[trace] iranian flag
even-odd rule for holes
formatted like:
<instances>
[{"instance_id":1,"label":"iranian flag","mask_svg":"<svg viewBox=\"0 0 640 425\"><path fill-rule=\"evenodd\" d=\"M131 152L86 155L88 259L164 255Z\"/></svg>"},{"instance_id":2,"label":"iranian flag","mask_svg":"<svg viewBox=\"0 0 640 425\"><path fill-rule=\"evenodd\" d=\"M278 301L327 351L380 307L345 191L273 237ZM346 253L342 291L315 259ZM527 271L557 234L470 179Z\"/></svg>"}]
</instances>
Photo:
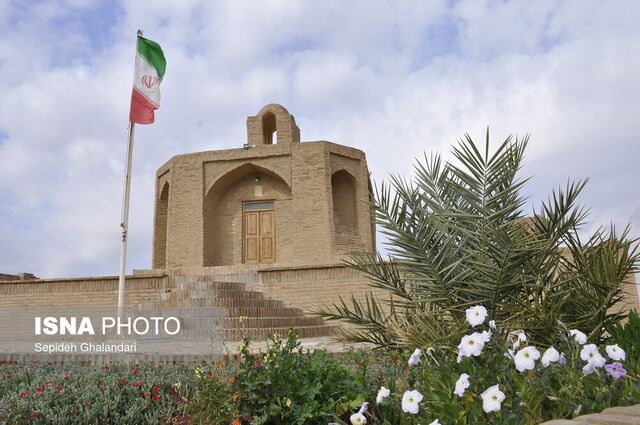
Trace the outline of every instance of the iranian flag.
<instances>
[{"instance_id":1,"label":"iranian flag","mask_svg":"<svg viewBox=\"0 0 640 425\"><path fill-rule=\"evenodd\" d=\"M130 116L130 122L142 124L149 124L154 122L154 110L159 108L161 97L159 87L165 73L166 65L166 61L161 48L157 43L139 36L138 36L134 78L131 103Z\"/></svg>"}]
</instances>

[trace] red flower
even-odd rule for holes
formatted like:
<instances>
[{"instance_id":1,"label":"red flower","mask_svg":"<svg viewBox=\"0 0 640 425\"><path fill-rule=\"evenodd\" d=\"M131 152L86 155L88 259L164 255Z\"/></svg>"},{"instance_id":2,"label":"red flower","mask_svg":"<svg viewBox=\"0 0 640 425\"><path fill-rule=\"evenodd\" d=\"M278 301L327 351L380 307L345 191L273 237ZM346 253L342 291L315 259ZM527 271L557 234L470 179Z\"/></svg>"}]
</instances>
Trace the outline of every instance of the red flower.
<instances>
[{"instance_id":1,"label":"red flower","mask_svg":"<svg viewBox=\"0 0 640 425\"><path fill-rule=\"evenodd\" d=\"M138 371L138 369L134 369L130 372L133 374L136 374Z\"/></svg>"},{"instance_id":2,"label":"red flower","mask_svg":"<svg viewBox=\"0 0 640 425\"><path fill-rule=\"evenodd\" d=\"M104 370L109 370L109 367L108 366L104 366L103 369Z\"/></svg>"},{"instance_id":3,"label":"red flower","mask_svg":"<svg viewBox=\"0 0 640 425\"><path fill-rule=\"evenodd\" d=\"M92 403L88 402L84 402L83 405L84 406L86 407L90 405Z\"/></svg>"},{"instance_id":4,"label":"red flower","mask_svg":"<svg viewBox=\"0 0 640 425\"><path fill-rule=\"evenodd\" d=\"M122 379L118 382L120 382L120 384L122 384L126 383L126 379Z\"/></svg>"},{"instance_id":5,"label":"red flower","mask_svg":"<svg viewBox=\"0 0 640 425\"><path fill-rule=\"evenodd\" d=\"M155 393L160 389L160 386L158 385L154 386L152 389L152 393L156 394Z\"/></svg>"},{"instance_id":6,"label":"red flower","mask_svg":"<svg viewBox=\"0 0 640 425\"><path fill-rule=\"evenodd\" d=\"M144 396L146 398L147 398L151 395L149 393L145 393Z\"/></svg>"},{"instance_id":7,"label":"red flower","mask_svg":"<svg viewBox=\"0 0 640 425\"><path fill-rule=\"evenodd\" d=\"M7 373L6 376L6 378L11 378L12 376L12 374L11 373Z\"/></svg>"},{"instance_id":8,"label":"red flower","mask_svg":"<svg viewBox=\"0 0 640 425\"><path fill-rule=\"evenodd\" d=\"M74 409L70 412L75 415L76 414L79 412L75 409Z\"/></svg>"},{"instance_id":9,"label":"red flower","mask_svg":"<svg viewBox=\"0 0 640 425\"><path fill-rule=\"evenodd\" d=\"M160 399L161 397L161 395L159 394L157 394L153 396L153 400L156 401Z\"/></svg>"},{"instance_id":10,"label":"red flower","mask_svg":"<svg viewBox=\"0 0 640 425\"><path fill-rule=\"evenodd\" d=\"M56 390L59 391L60 391L64 388L60 385L58 385L57 387L56 385Z\"/></svg>"},{"instance_id":11,"label":"red flower","mask_svg":"<svg viewBox=\"0 0 640 425\"><path fill-rule=\"evenodd\" d=\"M32 413L30 416L32 419L37 417L39 415L36 413Z\"/></svg>"},{"instance_id":12,"label":"red flower","mask_svg":"<svg viewBox=\"0 0 640 425\"><path fill-rule=\"evenodd\" d=\"M210 377L214 375L213 374L212 371L209 371L207 375Z\"/></svg>"},{"instance_id":13,"label":"red flower","mask_svg":"<svg viewBox=\"0 0 640 425\"><path fill-rule=\"evenodd\" d=\"M66 381L68 381L70 379L69 376L65 376L64 379Z\"/></svg>"},{"instance_id":14,"label":"red flower","mask_svg":"<svg viewBox=\"0 0 640 425\"><path fill-rule=\"evenodd\" d=\"M137 381L132 384L135 387L139 387L141 385L141 381Z\"/></svg>"}]
</instances>

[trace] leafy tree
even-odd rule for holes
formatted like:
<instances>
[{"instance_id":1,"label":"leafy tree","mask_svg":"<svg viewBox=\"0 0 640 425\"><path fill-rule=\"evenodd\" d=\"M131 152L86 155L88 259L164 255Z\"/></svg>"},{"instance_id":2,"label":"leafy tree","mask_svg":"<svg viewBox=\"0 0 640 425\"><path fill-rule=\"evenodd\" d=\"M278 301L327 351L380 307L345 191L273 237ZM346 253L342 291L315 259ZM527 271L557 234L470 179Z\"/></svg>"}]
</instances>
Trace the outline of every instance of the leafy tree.
<instances>
[{"instance_id":1,"label":"leafy tree","mask_svg":"<svg viewBox=\"0 0 640 425\"><path fill-rule=\"evenodd\" d=\"M346 265L363 273L373 287L383 290L368 293L364 301L352 297L316 312L328 320L341 320L357 325L344 331L342 338L348 341L369 342L379 346L456 346L461 335L470 331L465 319L466 308L482 304L500 327L510 330L523 330L538 343L545 344L558 327L557 320L586 333L592 341L601 340L605 328L625 318L623 284L635 270L639 257L636 240L628 240L629 228L618 234L613 226L608 230L600 229L584 242L578 233L588 214L575 201L587 181L569 182L564 189L558 189L529 217L522 212L526 200L520 193L527 180L518 178L528 140L509 137L491 154L488 131L483 152L468 135L451 150L459 165L444 161L434 154L417 163L413 181L395 176L375 189L372 207L379 227L388 240L388 261L379 253L355 256Z\"/></svg>"}]
</instances>

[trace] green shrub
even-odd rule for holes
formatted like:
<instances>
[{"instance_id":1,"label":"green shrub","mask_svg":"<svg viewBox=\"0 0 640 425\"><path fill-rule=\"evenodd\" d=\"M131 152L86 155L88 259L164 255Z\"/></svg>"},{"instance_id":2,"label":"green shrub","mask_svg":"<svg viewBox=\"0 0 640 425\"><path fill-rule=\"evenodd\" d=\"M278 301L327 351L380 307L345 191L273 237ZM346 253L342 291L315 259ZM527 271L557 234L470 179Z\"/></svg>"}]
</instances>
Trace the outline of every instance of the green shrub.
<instances>
[{"instance_id":1,"label":"green shrub","mask_svg":"<svg viewBox=\"0 0 640 425\"><path fill-rule=\"evenodd\" d=\"M343 320L357 325L356 330L344 334L347 341L368 342L381 346L454 346L464 331L464 312L469 306L483 304L501 327L511 330L525 330L530 338L541 344L550 344L549 336L558 331L557 320L586 333L591 342L601 342L606 328L626 318L619 307L624 300L623 284L637 269L639 256L637 240L628 239L629 228L620 233L615 228L598 230L587 239L579 231L587 217L587 210L577 205L577 198L587 181L568 183L565 189L556 190L538 209L526 214L522 211L527 199L520 193L527 180L518 178L528 140L508 138L495 151L490 152L488 132L485 146L478 146L468 136L451 150L456 162L444 162L436 154L415 165L415 177L409 180L394 176L375 191L372 206L378 226L386 237L389 260L379 254L357 255L347 264L366 276L379 295L369 294L365 300L344 300L317 312L326 319Z\"/></svg>"},{"instance_id":2,"label":"green shrub","mask_svg":"<svg viewBox=\"0 0 640 425\"><path fill-rule=\"evenodd\" d=\"M354 372L324 351L304 352L294 332L290 330L285 341L276 335L268 338L265 353L251 353L249 339L243 339L244 344L240 351L241 357L237 365L216 368L211 376L202 376L197 383L199 390L197 396L190 400L190 412L196 423L273 424L288 424L325 425L354 406L359 406L364 400L362 394L363 384Z\"/></svg>"}]
</instances>

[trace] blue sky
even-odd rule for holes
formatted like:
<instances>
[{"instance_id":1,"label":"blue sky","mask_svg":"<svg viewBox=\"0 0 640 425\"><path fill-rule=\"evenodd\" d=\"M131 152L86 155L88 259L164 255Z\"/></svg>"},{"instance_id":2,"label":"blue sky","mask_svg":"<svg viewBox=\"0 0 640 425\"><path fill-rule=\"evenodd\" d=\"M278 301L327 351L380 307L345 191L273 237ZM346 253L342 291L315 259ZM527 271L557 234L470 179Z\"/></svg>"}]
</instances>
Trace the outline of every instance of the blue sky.
<instances>
[{"instance_id":1,"label":"blue sky","mask_svg":"<svg viewBox=\"0 0 640 425\"><path fill-rule=\"evenodd\" d=\"M393 174L409 174L415 159L432 150L449 157L449 147L466 133L481 141L488 126L496 145L510 134L531 135L523 176L533 177L525 189L531 200L528 210L569 180L590 179L580 201L592 211L584 232L612 223L621 228L630 222L634 238L640 236L640 142L640 28L634 18L640 15L640 3L632 0L595 1L526 0L328 1L261 1L159 0L153 1L43 0L26 2L10 0L0 4L0 273L31 272L42 278L111 275L118 274L121 203L136 29L162 45L169 65L162 86L162 105L152 126L137 126L134 154L127 271L150 268L155 171L173 155L208 150L238 148L246 141L245 119L269 103L281 103L296 117L303 141L327 140L365 150L373 180L379 182Z\"/></svg>"}]
</instances>

